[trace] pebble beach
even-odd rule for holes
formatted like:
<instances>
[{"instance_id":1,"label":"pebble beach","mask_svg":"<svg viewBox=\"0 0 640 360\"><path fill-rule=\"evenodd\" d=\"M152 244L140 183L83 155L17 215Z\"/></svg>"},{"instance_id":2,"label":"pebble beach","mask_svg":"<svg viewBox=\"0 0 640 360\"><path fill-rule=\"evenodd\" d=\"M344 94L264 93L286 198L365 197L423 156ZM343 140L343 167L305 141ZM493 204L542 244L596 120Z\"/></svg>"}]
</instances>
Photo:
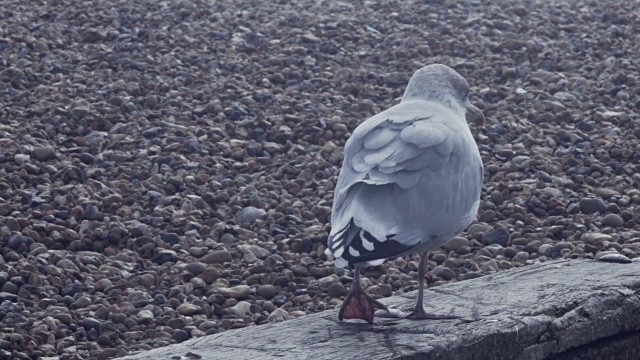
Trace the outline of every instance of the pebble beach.
<instances>
[{"instance_id":1,"label":"pebble beach","mask_svg":"<svg viewBox=\"0 0 640 360\"><path fill-rule=\"evenodd\" d=\"M438 62L452 67L470 82L473 103L485 112L486 124L482 129L469 121L485 165L484 191L476 223L429 257L428 286L465 280L552 259L584 258L623 263L640 256L640 66L640 15L633 1L387 0L344 1L308 0L262 2L251 0L61 0L24 2L5 0L0 11L0 359L111 359L233 329L284 321L340 306L353 276L349 270L336 268L325 253L334 189L343 159L343 145L361 121L399 102L411 74L424 65ZM368 293L381 298L416 290L419 256L394 259L363 271L362 284Z\"/></svg>"}]
</instances>

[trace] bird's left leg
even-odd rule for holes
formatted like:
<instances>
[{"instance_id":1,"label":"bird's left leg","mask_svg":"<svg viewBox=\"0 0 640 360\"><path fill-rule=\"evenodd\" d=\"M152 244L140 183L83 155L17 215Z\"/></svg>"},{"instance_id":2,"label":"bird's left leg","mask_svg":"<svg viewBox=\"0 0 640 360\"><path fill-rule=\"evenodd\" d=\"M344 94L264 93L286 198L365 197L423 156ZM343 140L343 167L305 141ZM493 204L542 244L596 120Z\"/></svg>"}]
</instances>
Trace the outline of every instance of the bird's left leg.
<instances>
[{"instance_id":1,"label":"bird's left leg","mask_svg":"<svg viewBox=\"0 0 640 360\"><path fill-rule=\"evenodd\" d=\"M421 261L419 265L418 273L419 281L419 288L417 301L414 310L406 317L409 319L413 319L417 320L424 319L456 319L460 317L449 315L444 315L427 313L424 309L423 298L424 300L425 277L427 272L429 252L422 252L421 255Z\"/></svg>"},{"instance_id":2,"label":"bird's left leg","mask_svg":"<svg viewBox=\"0 0 640 360\"><path fill-rule=\"evenodd\" d=\"M339 310L339 320L348 319L361 319L371 323L373 322L375 311L376 308L388 311L387 307L374 299L367 293L362 288L360 284L360 265L356 264L354 270L354 277L352 285Z\"/></svg>"},{"instance_id":3,"label":"bird's left leg","mask_svg":"<svg viewBox=\"0 0 640 360\"><path fill-rule=\"evenodd\" d=\"M418 269L419 290L416 304L412 312L408 314L398 309L391 309L387 311L377 311L375 315L380 317L403 318L416 320L425 319L458 319L459 317L451 315L443 315L427 313L424 309L423 299L424 300L425 277L427 272L429 252L424 252L420 254L421 256L421 260Z\"/></svg>"}]
</instances>

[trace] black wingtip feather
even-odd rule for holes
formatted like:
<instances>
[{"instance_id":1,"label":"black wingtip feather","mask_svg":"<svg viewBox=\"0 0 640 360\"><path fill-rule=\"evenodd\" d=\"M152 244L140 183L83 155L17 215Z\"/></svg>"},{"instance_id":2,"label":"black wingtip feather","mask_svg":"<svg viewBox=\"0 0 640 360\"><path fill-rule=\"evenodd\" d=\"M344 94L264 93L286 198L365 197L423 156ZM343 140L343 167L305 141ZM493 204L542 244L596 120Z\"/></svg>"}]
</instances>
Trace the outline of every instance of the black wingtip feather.
<instances>
[{"instance_id":1,"label":"black wingtip feather","mask_svg":"<svg viewBox=\"0 0 640 360\"><path fill-rule=\"evenodd\" d=\"M346 247L341 257L350 264L354 264L393 257L410 250L414 247L405 245L393 239L393 235L389 235L385 241L379 241L370 233L366 231L358 231L351 241ZM362 233L366 240L374 244L374 250L368 250L364 247L361 235ZM359 256L353 256L349 251L348 247L353 247L359 254Z\"/></svg>"}]
</instances>

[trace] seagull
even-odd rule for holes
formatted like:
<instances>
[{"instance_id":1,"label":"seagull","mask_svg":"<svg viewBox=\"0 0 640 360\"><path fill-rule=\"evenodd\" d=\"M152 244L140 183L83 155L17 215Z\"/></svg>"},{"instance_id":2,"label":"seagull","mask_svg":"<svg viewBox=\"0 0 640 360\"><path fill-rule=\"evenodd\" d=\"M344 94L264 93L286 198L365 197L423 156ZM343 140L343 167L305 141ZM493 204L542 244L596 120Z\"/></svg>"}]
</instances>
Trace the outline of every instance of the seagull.
<instances>
[{"instance_id":1,"label":"seagull","mask_svg":"<svg viewBox=\"0 0 640 360\"><path fill-rule=\"evenodd\" d=\"M416 71L411 78L400 103L366 120L357 127L345 144L343 164L335 190L326 255L332 256L337 267L343 268L354 267L353 283L339 311L339 319L360 319L372 323L377 309L393 315L386 307L366 293L360 285L360 269L364 266L378 266L387 259L418 253L422 256L418 272L419 290L416 307L405 317L411 319L441 319L452 316L425 313L423 301L428 255L431 250L438 248L467 228L475 220L479 207L484 173L482 159L465 117L467 110L476 113L480 124L484 126L484 114L469 101L470 89L468 82L454 70L443 64L431 64Z\"/></svg>"}]
</instances>

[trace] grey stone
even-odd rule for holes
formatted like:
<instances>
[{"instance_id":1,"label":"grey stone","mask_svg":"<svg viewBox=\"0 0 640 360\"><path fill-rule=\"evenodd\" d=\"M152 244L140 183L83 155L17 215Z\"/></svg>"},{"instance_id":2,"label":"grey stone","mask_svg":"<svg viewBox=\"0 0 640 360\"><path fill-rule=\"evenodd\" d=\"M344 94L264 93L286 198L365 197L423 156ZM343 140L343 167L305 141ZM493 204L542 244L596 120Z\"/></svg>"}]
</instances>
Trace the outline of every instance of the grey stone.
<instances>
[{"instance_id":1,"label":"grey stone","mask_svg":"<svg viewBox=\"0 0 640 360\"><path fill-rule=\"evenodd\" d=\"M238 317L242 318L248 313L250 313L251 305L249 302L244 301L240 301L235 305L229 308L228 309L229 312Z\"/></svg>"},{"instance_id":2,"label":"grey stone","mask_svg":"<svg viewBox=\"0 0 640 360\"><path fill-rule=\"evenodd\" d=\"M469 246L470 243L469 240L463 237L455 237L447 242L444 246L444 249L450 251L456 251L462 247L465 246Z\"/></svg>"},{"instance_id":3,"label":"grey stone","mask_svg":"<svg viewBox=\"0 0 640 360\"><path fill-rule=\"evenodd\" d=\"M245 285L239 285L229 288L221 288L220 287L219 292L226 297L230 298L239 299L245 299L249 296L251 292L251 288L249 286Z\"/></svg>"},{"instance_id":4,"label":"grey stone","mask_svg":"<svg viewBox=\"0 0 640 360\"><path fill-rule=\"evenodd\" d=\"M149 226L146 224L140 223L136 221L134 221L127 229L129 232L131 236L135 237L146 236L149 232Z\"/></svg>"},{"instance_id":5,"label":"grey stone","mask_svg":"<svg viewBox=\"0 0 640 360\"><path fill-rule=\"evenodd\" d=\"M563 194L561 190L557 188L553 187L547 187L543 189L542 188L541 192L551 197L556 198L561 198Z\"/></svg>"},{"instance_id":6,"label":"grey stone","mask_svg":"<svg viewBox=\"0 0 640 360\"><path fill-rule=\"evenodd\" d=\"M607 241L611 239L611 235L600 233L585 233L580 236L580 240L585 242L586 243L594 243L598 241Z\"/></svg>"},{"instance_id":7,"label":"grey stone","mask_svg":"<svg viewBox=\"0 0 640 360\"><path fill-rule=\"evenodd\" d=\"M580 211L586 214L604 213L606 210L606 205L603 200L599 199L591 198L580 199Z\"/></svg>"},{"instance_id":8,"label":"grey stone","mask_svg":"<svg viewBox=\"0 0 640 360\"><path fill-rule=\"evenodd\" d=\"M11 302L15 302L18 300L18 296L17 295L6 292L0 292L0 302L7 300Z\"/></svg>"},{"instance_id":9,"label":"grey stone","mask_svg":"<svg viewBox=\"0 0 640 360\"><path fill-rule=\"evenodd\" d=\"M35 159L41 161L46 161L51 160L56 158L56 152L54 148L50 146L46 146L42 147L38 147L33 150L32 154Z\"/></svg>"},{"instance_id":10,"label":"grey stone","mask_svg":"<svg viewBox=\"0 0 640 360\"><path fill-rule=\"evenodd\" d=\"M18 164L23 165L29 162L31 158L30 155L26 154L16 154L14 157L14 161Z\"/></svg>"},{"instance_id":11,"label":"grey stone","mask_svg":"<svg viewBox=\"0 0 640 360\"><path fill-rule=\"evenodd\" d=\"M327 294L331 297L337 298L346 295L347 290L343 284L339 282L335 282L328 286L327 290Z\"/></svg>"},{"instance_id":12,"label":"grey stone","mask_svg":"<svg viewBox=\"0 0 640 360\"><path fill-rule=\"evenodd\" d=\"M90 317L83 319L83 324L84 328L88 330L92 329L99 330L100 326L102 323L102 322L94 318L88 318Z\"/></svg>"},{"instance_id":13,"label":"grey stone","mask_svg":"<svg viewBox=\"0 0 640 360\"><path fill-rule=\"evenodd\" d=\"M256 295L257 295L266 299L271 299L276 294L276 290L275 286L268 284L267 285L263 285L259 286L256 290Z\"/></svg>"},{"instance_id":14,"label":"grey stone","mask_svg":"<svg viewBox=\"0 0 640 360\"><path fill-rule=\"evenodd\" d=\"M164 232L159 235L161 240L169 244L174 245L180 243L181 239L179 235L175 233L170 233Z\"/></svg>"},{"instance_id":15,"label":"grey stone","mask_svg":"<svg viewBox=\"0 0 640 360\"><path fill-rule=\"evenodd\" d=\"M168 262L176 262L177 260L177 254L175 251L171 250L161 250L156 257L153 258L152 261L157 264L161 265Z\"/></svg>"},{"instance_id":16,"label":"grey stone","mask_svg":"<svg viewBox=\"0 0 640 360\"><path fill-rule=\"evenodd\" d=\"M33 243L33 239L29 237L20 235L18 234L13 234L9 237L7 245L12 249L17 251L18 250L24 245L25 249L29 247Z\"/></svg>"},{"instance_id":17,"label":"grey stone","mask_svg":"<svg viewBox=\"0 0 640 360\"><path fill-rule=\"evenodd\" d=\"M439 277L444 280L450 280L455 279L457 275L456 275L454 271L446 267L442 266L436 266L433 271L433 274Z\"/></svg>"},{"instance_id":18,"label":"grey stone","mask_svg":"<svg viewBox=\"0 0 640 360\"><path fill-rule=\"evenodd\" d=\"M79 268L70 260L66 259L62 259L55 265L60 268L60 269L74 271L79 271Z\"/></svg>"},{"instance_id":19,"label":"grey stone","mask_svg":"<svg viewBox=\"0 0 640 360\"><path fill-rule=\"evenodd\" d=\"M236 223L241 224L247 223L248 224L252 224L263 217L267 211L250 206L244 208L237 213L236 218Z\"/></svg>"},{"instance_id":20,"label":"grey stone","mask_svg":"<svg viewBox=\"0 0 640 360\"><path fill-rule=\"evenodd\" d=\"M201 311L201 307L190 303L183 303L176 308L176 310L179 314L188 316L193 315Z\"/></svg>"},{"instance_id":21,"label":"grey stone","mask_svg":"<svg viewBox=\"0 0 640 360\"><path fill-rule=\"evenodd\" d=\"M174 329L181 329L185 327L186 325L186 321L183 317L179 317L177 318L169 319L166 324Z\"/></svg>"},{"instance_id":22,"label":"grey stone","mask_svg":"<svg viewBox=\"0 0 640 360\"><path fill-rule=\"evenodd\" d=\"M132 306L138 307L142 307L152 302L152 298L147 292L141 291L132 291L127 297L127 301L134 305Z\"/></svg>"},{"instance_id":23,"label":"grey stone","mask_svg":"<svg viewBox=\"0 0 640 360\"><path fill-rule=\"evenodd\" d=\"M109 207L115 204L119 204L123 202L123 198L121 195L117 194L114 194L107 196L102 200L103 206L108 207Z\"/></svg>"},{"instance_id":24,"label":"grey stone","mask_svg":"<svg viewBox=\"0 0 640 360\"><path fill-rule=\"evenodd\" d=\"M79 308L85 308L91 305L92 303L91 299L89 297L83 296L79 298L73 303Z\"/></svg>"},{"instance_id":25,"label":"grey stone","mask_svg":"<svg viewBox=\"0 0 640 360\"><path fill-rule=\"evenodd\" d=\"M520 251L514 256L513 261L517 263L523 264L527 263L526 262L529 258L529 253L528 253L524 251Z\"/></svg>"},{"instance_id":26,"label":"grey stone","mask_svg":"<svg viewBox=\"0 0 640 360\"><path fill-rule=\"evenodd\" d=\"M340 281L339 277L337 275L333 274L328 276L327 276L314 281L320 288L325 289L326 289L335 283L339 283Z\"/></svg>"},{"instance_id":27,"label":"grey stone","mask_svg":"<svg viewBox=\"0 0 640 360\"><path fill-rule=\"evenodd\" d=\"M626 256L613 251L610 252L602 252L597 255L596 256L596 260L604 262L614 263L627 264L632 262L633 261Z\"/></svg>"},{"instance_id":28,"label":"grey stone","mask_svg":"<svg viewBox=\"0 0 640 360\"><path fill-rule=\"evenodd\" d=\"M217 250L219 251L214 251L202 257L201 261L206 264L222 264L226 262L230 262L232 259L232 257L229 251L225 250Z\"/></svg>"},{"instance_id":29,"label":"grey stone","mask_svg":"<svg viewBox=\"0 0 640 360\"><path fill-rule=\"evenodd\" d=\"M277 254L272 254L274 255L270 255L264 262L264 265L268 267L272 267L272 268L276 266L284 263L285 261L281 256Z\"/></svg>"},{"instance_id":30,"label":"grey stone","mask_svg":"<svg viewBox=\"0 0 640 360\"><path fill-rule=\"evenodd\" d=\"M556 99L565 102L572 102L577 101L577 97L573 94L568 92L565 92L561 91L556 93L552 96Z\"/></svg>"},{"instance_id":31,"label":"grey stone","mask_svg":"<svg viewBox=\"0 0 640 360\"><path fill-rule=\"evenodd\" d=\"M275 323L284 321L288 319L289 315L287 311L280 308L279 308L275 310L268 316L267 320L270 322Z\"/></svg>"},{"instance_id":32,"label":"grey stone","mask_svg":"<svg viewBox=\"0 0 640 360\"><path fill-rule=\"evenodd\" d=\"M225 233L220 236L220 242L226 245L230 245L234 243L236 241L236 237L233 234L229 233Z\"/></svg>"},{"instance_id":33,"label":"grey stone","mask_svg":"<svg viewBox=\"0 0 640 360\"><path fill-rule=\"evenodd\" d=\"M502 228L499 228L486 233L482 237L482 243L485 245L490 245L497 244L503 247L507 247L508 242L510 234L507 230Z\"/></svg>"},{"instance_id":34,"label":"grey stone","mask_svg":"<svg viewBox=\"0 0 640 360\"><path fill-rule=\"evenodd\" d=\"M538 249L538 254L543 255L548 257L552 256L553 249L553 245L551 244L542 244Z\"/></svg>"},{"instance_id":35,"label":"grey stone","mask_svg":"<svg viewBox=\"0 0 640 360\"><path fill-rule=\"evenodd\" d=\"M604 188L594 189L594 194L603 198L608 199L615 196L620 196L620 192L617 191L612 189Z\"/></svg>"},{"instance_id":36,"label":"grey stone","mask_svg":"<svg viewBox=\"0 0 640 360\"><path fill-rule=\"evenodd\" d=\"M607 214L601 219L601 223L603 226L614 227L620 227L624 226L624 221L621 216L620 216L616 214Z\"/></svg>"},{"instance_id":37,"label":"grey stone","mask_svg":"<svg viewBox=\"0 0 640 360\"><path fill-rule=\"evenodd\" d=\"M188 340L190 337L189 333L183 330L175 330L173 334L173 338L177 343L181 343ZM162 357L163 356L159 357L162 358Z\"/></svg>"},{"instance_id":38,"label":"grey stone","mask_svg":"<svg viewBox=\"0 0 640 360\"><path fill-rule=\"evenodd\" d=\"M202 273L206 270L206 264L205 264L198 262L193 262L195 263L190 263L185 265L184 269L189 272L196 276Z\"/></svg>"},{"instance_id":39,"label":"grey stone","mask_svg":"<svg viewBox=\"0 0 640 360\"><path fill-rule=\"evenodd\" d=\"M250 252L254 254L258 259L264 259L270 255L272 253L268 250L256 245L240 245L239 248L246 253L246 252Z\"/></svg>"},{"instance_id":40,"label":"grey stone","mask_svg":"<svg viewBox=\"0 0 640 360\"><path fill-rule=\"evenodd\" d=\"M367 293L380 297L386 297L391 296L392 292L392 288L391 285L387 284L379 284L381 285L377 285L369 286L366 290ZM298 297L296 297L296 301L298 301ZM310 297L308 301L312 301Z\"/></svg>"},{"instance_id":41,"label":"grey stone","mask_svg":"<svg viewBox=\"0 0 640 360\"><path fill-rule=\"evenodd\" d=\"M247 263L252 263L258 261L258 258L252 252L248 251L244 253L243 257L243 261Z\"/></svg>"},{"instance_id":42,"label":"grey stone","mask_svg":"<svg viewBox=\"0 0 640 360\"><path fill-rule=\"evenodd\" d=\"M337 322L337 310L326 311L305 316L296 320L277 323L288 319L288 313L282 309L276 309L268 316L268 321L276 323L266 326L252 327L221 333L122 358L125 360L155 360L181 356L197 347L199 353L206 354L211 359L239 360L255 357L291 360L308 357L318 360L335 360L335 351L340 351L343 359L362 359L377 360L407 358L436 358L446 360L465 360L478 359L478 353L485 359L515 359L530 360L548 358L569 359L612 359L614 353L616 359L633 360L640 349L636 334L629 337L616 335L640 332L640 300L634 291L640 287L640 262L625 264L613 264L590 260L561 260L540 263L474 279L437 286L428 292L426 305L429 312L461 316L463 320L432 320L427 327L422 323L377 317L374 326L357 321ZM379 300L392 309L410 309L415 303L416 291ZM411 344L399 353L398 344ZM341 334L338 342L330 334ZM592 353L604 355L596 357L586 356ZM618 350L628 355L619 357Z\"/></svg>"},{"instance_id":43,"label":"grey stone","mask_svg":"<svg viewBox=\"0 0 640 360\"><path fill-rule=\"evenodd\" d=\"M487 232L491 230L491 227L487 225L476 223L477 224L473 224L467 229L467 233L472 237L477 233L483 233Z\"/></svg>"},{"instance_id":44,"label":"grey stone","mask_svg":"<svg viewBox=\"0 0 640 360\"><path fill-rule=\"evenodd\" d=\"M142 310L136 315L140 318L145 319L154 319L154 313L148 310Z\"/></svg>"}]
</instances>

